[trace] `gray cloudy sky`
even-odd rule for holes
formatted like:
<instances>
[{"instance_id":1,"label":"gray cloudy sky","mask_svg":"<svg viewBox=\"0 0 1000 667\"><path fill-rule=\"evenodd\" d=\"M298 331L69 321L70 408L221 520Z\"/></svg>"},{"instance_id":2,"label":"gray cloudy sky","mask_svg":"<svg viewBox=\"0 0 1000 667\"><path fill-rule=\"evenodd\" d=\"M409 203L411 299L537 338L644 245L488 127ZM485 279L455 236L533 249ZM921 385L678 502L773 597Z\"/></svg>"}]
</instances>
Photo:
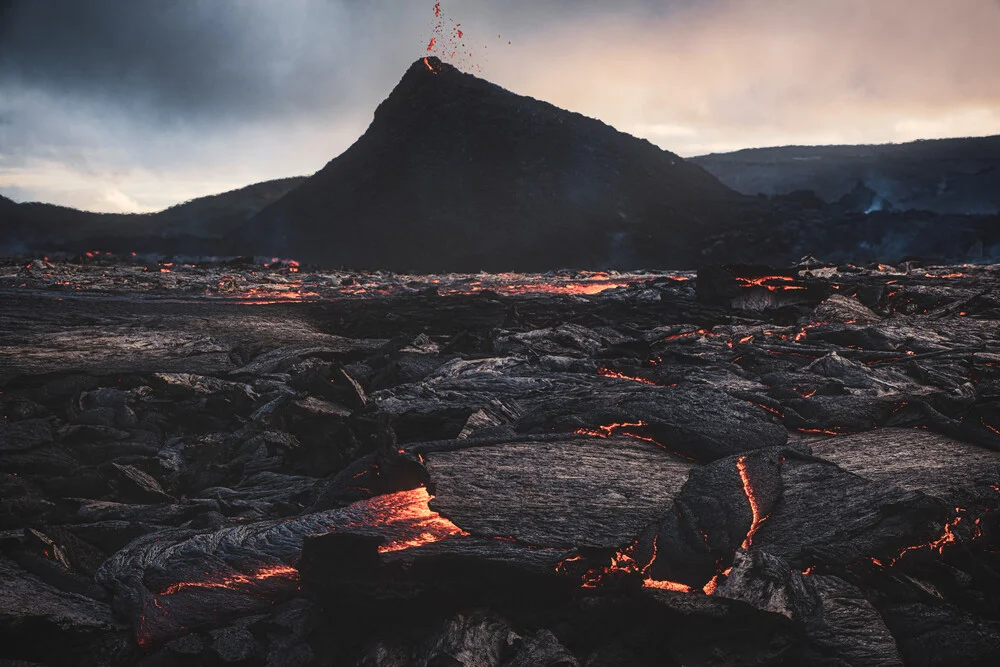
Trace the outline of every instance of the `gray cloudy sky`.
<instances>
[{"instance_id":1,"label":"gray cloudy sky","mask_svg":"<svg viewBox=\"0 0 1000 667\"><path fill-rule=\"evenodd\" d=\"M19 201L44 201L99 211L146 211L258 181L313 172L352 143L366 129L374 110L413 60L423 55L436 23L443 20L443 36L456 22L465 35L454 63L503 86L591 116L684 155L776 144L869 143L1000 133L1000 0L442 0L439 20L428 0L0 0L0 193ZM441 40L437 54L448 60L452 46Z\"/></svg>"}]
</instances>

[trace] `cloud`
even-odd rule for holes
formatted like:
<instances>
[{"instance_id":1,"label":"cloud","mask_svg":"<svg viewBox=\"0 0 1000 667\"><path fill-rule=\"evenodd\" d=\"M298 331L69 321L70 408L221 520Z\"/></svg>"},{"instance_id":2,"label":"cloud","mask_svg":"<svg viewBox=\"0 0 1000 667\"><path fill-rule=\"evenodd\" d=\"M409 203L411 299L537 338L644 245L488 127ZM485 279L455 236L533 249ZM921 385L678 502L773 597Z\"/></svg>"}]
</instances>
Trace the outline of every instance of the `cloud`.
<instances>
[{"instance_id":1,"label":"cloud","mask_svg":"<svg viewBox=\"0 0 1000 667\"><path fill-rule=\"evenodd\" d=\"M1000 108L1000 78L993 72L1000 55L1000 4L969 0L941 3L934 0L812 0L807 3L777 3L764 0L693 6L671 16L639 23L626 16L581 19L536 38L503 63L498 78L519 90L598 117L620 128L694 127L697 135L648 138L655 141L678 139L668 147L689 155L710 146L732 149L744 146L790 143L885 142L948 134L973 135L1000 132L996 111ZM550 55L538 66L542 53Z\"/></svg>"},{"instance_id":2,"label":"cloud","mask_svg":"<svg viewBox=\"0 0 1000 667\"><path fill-rule=\"evenodd\" d=\"M431 2L373 3L356 0L155 0L0 0L0 193L94 209L153 208L266 179L313 172L352 143L410 63L423 52L435 23ZM457 63L506 87L600 119L683 155L761 145L888 142L927 137L1000 133L1000 78L993 73L1000 56L1000 3L977 0L817 0L786 4L765 0L561 0L537 1L444 0L444 22L462 23L466 53Z\"/></svg>"}]
</instances>

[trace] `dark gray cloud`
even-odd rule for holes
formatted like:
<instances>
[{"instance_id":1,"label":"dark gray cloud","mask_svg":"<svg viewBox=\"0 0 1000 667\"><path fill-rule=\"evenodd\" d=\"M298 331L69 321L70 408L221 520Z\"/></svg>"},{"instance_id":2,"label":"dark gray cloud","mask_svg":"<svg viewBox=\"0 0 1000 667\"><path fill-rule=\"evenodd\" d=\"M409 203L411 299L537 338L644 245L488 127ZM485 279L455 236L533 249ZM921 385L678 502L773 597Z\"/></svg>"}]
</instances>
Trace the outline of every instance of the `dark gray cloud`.
<instances>
[{"instance_id":1,"label":"dark gray cloud","mask_svg":"<svg viewBox=\"0 0 1000 667\"><path fill-rule=\"evenodd\" d=\"M996 0L813 0L801 3L749 0L442 0L443 16L435 20L431 0L0 0L0 193L94 209L149 209L262 180L314 171L355 141L411 61L422 55L435 24L461 24L465 36L437 52L447 59L456 50L455 64L514 90L593 116L683 154L779 143L873 142L1000 131L1000 81L993 70L1000 59L1000 3Z\"/></svg>"},{"instance_id":2,"label":"dark gray cloud","mask_svg":"<svg viewBox=\"0 0 1000 667\"><path fill-rule=\"evenodd\" d=\"M199 120L203 117L252 118L320 107L330 109L349 102L359 83L351 68L337 63L355 58L366 28L357 4L326 3L222 2L215 0L90 0L24 0L11 4L4 13L0 54L0 77L8 84L59 91L64 96L113 101L122 108L157 114L160 120Z\"/></svg>"}]
</instances>

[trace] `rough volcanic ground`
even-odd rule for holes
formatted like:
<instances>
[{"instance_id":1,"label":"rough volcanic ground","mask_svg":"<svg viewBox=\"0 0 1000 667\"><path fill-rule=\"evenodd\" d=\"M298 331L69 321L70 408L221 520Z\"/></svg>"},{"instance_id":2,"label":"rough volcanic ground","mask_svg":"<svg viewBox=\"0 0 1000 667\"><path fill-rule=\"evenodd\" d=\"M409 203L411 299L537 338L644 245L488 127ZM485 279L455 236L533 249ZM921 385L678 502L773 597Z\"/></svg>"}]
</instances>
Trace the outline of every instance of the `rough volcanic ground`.
<instances>
[{"instance_id":1,"label":"rough volcanic ground","mask_svg":"<svg viewBox=\"0 0 1000 667\"><path fill-rule=\"evenodd\" d=\"M717 267L694 273L401 276L383 273L317 273L291 263L141 264L94 253L74 262L3 262L0 277L0 659L52 665L767 665L994 665L1000 661L1000 266L824 266L811 262L787 271L748 266Z\"/></svg>"}]
</instances>

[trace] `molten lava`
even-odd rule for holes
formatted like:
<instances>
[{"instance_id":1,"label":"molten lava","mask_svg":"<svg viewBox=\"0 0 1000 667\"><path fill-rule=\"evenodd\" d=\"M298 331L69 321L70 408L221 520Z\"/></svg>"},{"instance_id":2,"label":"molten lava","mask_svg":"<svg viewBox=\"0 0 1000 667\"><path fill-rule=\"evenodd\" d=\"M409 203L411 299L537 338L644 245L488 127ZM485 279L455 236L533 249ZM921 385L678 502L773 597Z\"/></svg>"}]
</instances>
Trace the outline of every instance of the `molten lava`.
<instances>
[{"instance_id":1,"label":"molten lava","mask_svg":"<svg viewBox=\"0 0 1000 667\"><path fill-rule=\"evenodd\" d=\"M925 273L924 277L929 278L946 279L950 279L966 277L966 274L962 273L953 273L941 274L937 275L929 273Z\"/></svg>"},{"instance_id":2,"label":"molten lava","mask_svg":"<svg viewBox=\"0 0 1000 667\"><path fill-rule=\"evenodd\" d=\"M1000 429L997 428L989 424L982 418L979 419L982 425L994 433L1000 436Z\"/></svg>"},{"instance_id":3,"label":"molten lava","mask_svg":"<svg viewBox=\"0 0 1000 667\"><path fill-rule=\"evenodd\" d=\"M804 286L781 284L780 285L768 284L773 282L786 283L795 281L795 279L787 276L767 276L752 278L736 276L736 280L741 288L763 287L771 291L794 290L803 290L808 289Z\"/></svg>"},{"instance_id":4,"label":"molten lava","mask_svg":"<svg viewBox=\"0 0 1000 667\"><path fill-rule=\"evenodd\" d=\"M680 592L689 593L695 592L693 588L687 585L681 583L664 580L644 579L643 582L643 587Z\"/></svg>"},{"instance_id":5,"label":"molten lava","mask_svg":"<svg viewBox=\"0 0 1000 667\"><path fill-rule=\"evenodd\" d=\"M744 492L748 500L752 513L752 521L751 526L741 546L744 549L748 549L752 544L753 537L763 522L767 519L767 515L762 515L759 502L756 496L748 471L746 463L747 457L742 455L737 461L737 467L742 483Z\"/></svg>"},{"instance_id":6,"label":"molten lava","mask_svg":"<svg viewBox=\"0 0 1000 667\"><path fill-rule=\"evenodd\" d=\"M649 425L645 422L641 420L637 422L616 423L598 426L597 429L591 429L581 428L574 433L580 435L585 435L603 438L608 438L612 436L616 430L633 427L644 427ZM632 437L642 437L626 432L620 434Z\"/></svg>"},{"instance_id":7,"label":"molten lava","mask_svg":"<svg viewBox=\"0 0 1000 667\"><path fill-rule=\"evenodd\" d=\"M602 367L598 369L598 374L605 377L627 380L654 386L658 386L657 383L647 379L639 377L626 375L622 373L608 369L607 367Z\"/></svg>"},{"instance_id":8,"label":"molten lava","mask_svg":"<svg viewBox=\"0 0 1000 667\"><path fill-rule=\"evenodd\" d=\"M214 588L237 589L275 578L294 580L298 579L298 572L296 568L285 565L273 565L263 567L249 574L237 574L229 575L217 580L207 580L175 583L163 590L159 595L171 595L185 589L198 588L209 589Z\"/></svg>"},{"instance_id":9,"label":"molten lava","mask_svg":"<svg viewBox=\"0 0 1000 667\"><path fill-rule=\"evenodd\" d=\"M379 496L356 503L351 506L352 514L356 513L360 515L351 521L350 526L361 528L378 528L378 532L392 541L379 547L379 552L384 553L398 551L440 541L452 536L468 534L453 523L428 507L432 497L424 486L415 489Z\"/></svg>"},{"instance_id":10,"label":"molten lava","mask_svg":"<svg viewBox=\"0 0 1000 667\"><path fill-rule=\"evenodd\" d=\"M943 555L944 547L957 542L957 536L954 531L962 520L965 509L956 507L956 516L945 523L942 534L937 538L931 541L924 543L905 547L895 556L886 561L882 561L874 557L870 560L876 565L883 567L891 567L901 559L906 553L927 548L934 550ZM978 520L976 523L978 529Z\"/></svg>"}]
</instances>

